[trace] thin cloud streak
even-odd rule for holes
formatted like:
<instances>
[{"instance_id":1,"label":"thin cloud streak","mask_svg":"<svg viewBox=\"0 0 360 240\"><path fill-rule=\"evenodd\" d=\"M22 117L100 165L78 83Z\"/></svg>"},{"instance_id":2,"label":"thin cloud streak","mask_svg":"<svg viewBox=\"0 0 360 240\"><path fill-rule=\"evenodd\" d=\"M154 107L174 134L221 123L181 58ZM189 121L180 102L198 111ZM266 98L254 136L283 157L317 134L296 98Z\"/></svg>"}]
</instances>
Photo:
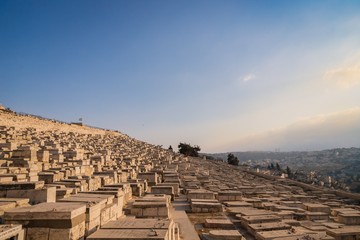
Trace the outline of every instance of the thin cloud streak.
<instances>
[{"instance_id":1,"label":"thin cloud streak","mask_svg":"<svg viewBox=\"0 0 360 240\"><path fill-rule=\"evenodd\" d=\"M246 83L255 79L256 78L255 74L249 73L251 74L248 74L242 78L242 82Z\"/></svg>"},{"instance_id":2,"label":"thin cloud streak","mask_svg":"<svg viewBox=\"0 0 360 240\"><path fill-rule=\"evenodd\" d=\"M276 148L286 151L301 150L311 150L338 147L360 147L360 139L357 137L360 136L360 107L355 107L342 111L319 115L302 119L287 126L282 128L274 129L256 134L249 135L235 141L228 145L229 151L240 150L244 151L249 150L273 150Z\"/></svg>"},{"instance_id":3,"label":"thin cloud streak","mask_svg":"<svg viewBox=\"0 0 360 240\"><path fill-rule=\"evenodd\" d=\"M360 64L356 65L338 68L330 70L325 73L325 78L328 80L333 81L339 86L343 88L348 88L356 85L360 83Z\"/></svg>"}]
</instances>

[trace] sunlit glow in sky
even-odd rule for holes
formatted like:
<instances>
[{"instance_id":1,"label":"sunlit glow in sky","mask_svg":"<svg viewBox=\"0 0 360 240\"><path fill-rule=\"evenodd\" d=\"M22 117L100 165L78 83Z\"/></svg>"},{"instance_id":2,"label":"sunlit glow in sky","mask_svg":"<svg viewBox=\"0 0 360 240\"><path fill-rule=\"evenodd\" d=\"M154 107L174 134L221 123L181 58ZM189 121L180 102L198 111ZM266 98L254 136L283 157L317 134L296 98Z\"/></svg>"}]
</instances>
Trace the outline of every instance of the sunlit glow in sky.
<instances>
[{"instance_id":1,"label":"sunlit glow in sky","mask_svg":"<svg viewBox=\"0 0 360 240\"><path fill-rule=\"evenodd\" d=\"M214 152L260 150L312 150L339 147L360 147L360 1L320 1L307 0L245 1L159 1L102 1L80 0L75 1L1 0L0 8L0 103L15 110L71 122L82 118L86 124L118 130L138 139L166 147L172 145L175 149L180 141L199 145L203 152Z\"/></svg>"}]
</instances>

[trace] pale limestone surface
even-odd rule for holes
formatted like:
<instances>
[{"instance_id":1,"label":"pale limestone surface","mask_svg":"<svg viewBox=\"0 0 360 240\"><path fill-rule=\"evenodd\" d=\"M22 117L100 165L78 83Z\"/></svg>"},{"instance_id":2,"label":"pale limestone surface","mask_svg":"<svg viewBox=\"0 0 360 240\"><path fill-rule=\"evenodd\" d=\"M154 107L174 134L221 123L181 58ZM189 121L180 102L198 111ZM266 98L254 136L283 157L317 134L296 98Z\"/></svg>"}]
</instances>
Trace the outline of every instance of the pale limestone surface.
<instances>
[{"instance_id":1,"label":"pale limestone surface","mask_svg":"<svg viewBox=\"0 0 360 240\"><path fill-rule=\"evenodd\" d=\"M85 134L107 134L110 132L102 130L88 127L84 126L80 126L69 124L65 124L54 121L47 121L37 118L29 116L20 116L9 113L0 110L0 126L5 126L14 127L17 129L35 128L38 131L53 131L58 132L61 128L61 132L73 132ZM113 131L111 134L115 134Z\"/></svg>"},{"instance_id":2,"label":"pale limestone surface","mask_svg":"<svg viewBox=\"0 0 360 240\"><path fill-rule=\"evenodd\" d=\"M106 224L101 228L106 229L117 229L115 228L124 229L167 229L171 226L170 225L174 224L172 220L166 219L141 219L123 218L125 219L120 219L116 221L112 221Z\"/></svg>"},{"instance_id":3,"label":"pale limestone surface","mask_svg":"<svg viewBox=\"0 0 360 240\"><path fill-rule=\"evenodd\" d=\"M22 225L9 224L7 225L0 225L0 239L9 239L24 240L25 235L24 234L24 230L22 229Z\"/></svg>"},{"instance_id":4,"label":"pale limestone surface","mask_svg":"<svg viewBox=\"0 0 360 240\"><path fill-rule=\"evenodd\" d=\"M5 212L5 216L6 220L38 220L59 219L72 219L82 214L85 214L86 208L85 204L77 203L42 203L31 206L21 207L12 209Z\"/></svg>"},{"instance_id":5,"label":"pale limestone surface","mask_svg":"<svg viewBox=\"0 0 360 240\"><path fill-rule=\"evenodd\" d=\"M166 230L159 229L153 230L150 229L138 230L135 231L127 229L100 229L91 235L86 239L91 240L102 240L106 239L119 240L145 240L149 239L160 240L170 240L168 235L168 231Z\"/></svg>"}]
</instances>

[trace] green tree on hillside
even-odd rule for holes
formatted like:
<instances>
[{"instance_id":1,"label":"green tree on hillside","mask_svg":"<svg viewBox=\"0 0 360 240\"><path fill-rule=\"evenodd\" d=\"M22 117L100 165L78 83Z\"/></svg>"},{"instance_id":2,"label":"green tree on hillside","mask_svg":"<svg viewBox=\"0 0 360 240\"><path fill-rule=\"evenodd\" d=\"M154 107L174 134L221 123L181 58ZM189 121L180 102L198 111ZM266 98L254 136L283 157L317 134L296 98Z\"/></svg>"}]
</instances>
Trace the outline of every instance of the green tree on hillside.
<instances>
[{"instance_id":1,"label":"green tree on hillside","mask_svg":"<svg viewBox=\"0 0 360 240\"><path fill-rule=\"evenodd\" d=\"M291 169L287 166L286 168L286 172L289 178L293 176L292 175Z\"/></svg>"},{"instance_id":2,"label":"green tree on hillside","mask_svg":"<svg viewBox=\"0 0 360 240\"><path fill-rule=\"evenodd\" d=\"M199 156L198 152L201 151L200 147L196 145L195 146L191 146L190 144L185 143L181 143L178 145L179 151L179 153L183 154L187 156L199 157L197 156Z\"/></svg>"},{"instance_id":3,"label":"green tree on hillside","mask_svg":"<svg viewBox=\"0 0 360 240\"><path fill-rule=\"evenodd\" d=\"M236 157L231 153L229 153L227 159L228 164L235 165L236 167L239 163L239 161L237 157Z\"/></svg>"},{"instance_id":4,"label":"green tree on hillside","mask_svg":"<svg viewBox=\"0 0 360 240\"><path fill-rule=\"evenodd\" d=\"M276 168L279 172L280 171L282 170L279 164L277 162L276 164Z\"/></svg>"}]
</instances>

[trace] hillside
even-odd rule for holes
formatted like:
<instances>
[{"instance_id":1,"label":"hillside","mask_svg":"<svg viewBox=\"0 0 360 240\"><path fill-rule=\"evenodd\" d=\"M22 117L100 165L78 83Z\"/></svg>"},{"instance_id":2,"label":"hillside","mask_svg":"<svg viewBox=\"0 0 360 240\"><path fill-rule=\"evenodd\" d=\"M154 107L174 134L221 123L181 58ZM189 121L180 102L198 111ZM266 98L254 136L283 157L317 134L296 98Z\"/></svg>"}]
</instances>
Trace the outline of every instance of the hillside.
<instances>
[{"instance_id":1,"label":"hillside","mask_svg":"<svg viewBox=\"0 0 360 240\"><path fill-rule=\"evenodd\" d=\"M267 170L270 165L278 163L282 169L289 167L293 173L296 173L295 178L297 180L324 185L330 185L333 187L360 193L360 148L337 148L320 151L298 152L234 152L233 154L240 160L240 164L246 164L253 167ZM216 158L220 158L226 161L227 153L218 153L216 154L208 154ZM329 176L331 179L329 184Z\"/></svg>"},{"instance_id":2,"label":"hillside","mask_svg":"<svg viewBox=\"0 0 360 240\"><path fill-rule=\"evenodd\" d=\"M11 111L0 110L0 126L14 127L19 130L29 128L34 128L38 131L57 131L61 130L63 132L73 132L81 134L121 134L114 131L109 131L102 129L91 127L85 125L81 126L69 123L62 122L57 120L52 120L33 115L26 114L21 114Z\"/></svg>"}]
</instances>

